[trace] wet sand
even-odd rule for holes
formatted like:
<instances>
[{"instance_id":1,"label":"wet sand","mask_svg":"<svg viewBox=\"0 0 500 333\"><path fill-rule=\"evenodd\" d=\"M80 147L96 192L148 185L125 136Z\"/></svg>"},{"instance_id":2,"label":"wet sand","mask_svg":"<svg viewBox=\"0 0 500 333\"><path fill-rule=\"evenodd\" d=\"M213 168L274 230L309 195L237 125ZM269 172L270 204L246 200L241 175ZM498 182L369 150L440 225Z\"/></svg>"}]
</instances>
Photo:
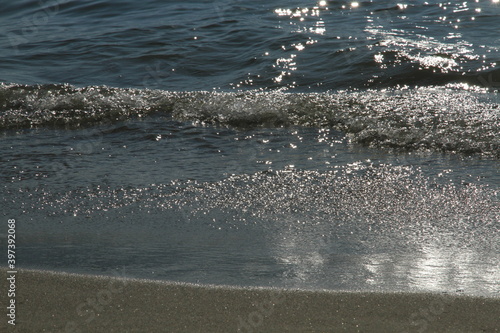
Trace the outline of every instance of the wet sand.
<instances>
[{"instance_id":1,"label":"wet sand","mask_svg":"<svg viewBox=\"0 0 500 333\"><path fill-rule=\"evenodd\" d=\"M293 290L238 288L194 285L144 280L126 279L119 277L103 277L28 270L19 270L16 276L16 326L8 324L9 317L4 314L0 328L2 332L236 332L385 332L498 332L500 328L500 298L487 298L417 293L318 292ZM7 292L9 288L6 269L2 267L1 300L4 313L8 304Z\"/></svg>"}]
</instances>

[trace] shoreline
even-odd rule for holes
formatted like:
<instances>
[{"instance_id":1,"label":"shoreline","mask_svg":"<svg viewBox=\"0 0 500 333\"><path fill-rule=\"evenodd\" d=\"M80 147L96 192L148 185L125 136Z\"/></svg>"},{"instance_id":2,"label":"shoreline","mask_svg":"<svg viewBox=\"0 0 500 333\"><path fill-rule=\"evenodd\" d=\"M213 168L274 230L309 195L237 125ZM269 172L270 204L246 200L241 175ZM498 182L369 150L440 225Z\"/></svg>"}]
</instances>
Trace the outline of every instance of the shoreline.
<instances>
[{"instance_id":1,"label":"shoreline","mask_svg":"<svg viewBox=\"0 0 500 333\"><path fill-rule=\"evenodd\" d=\"M265 288L240 288L236 287L195 285L185 283L90 275L21 269L17 271L15 284L16 326L8 324L7 308L9 300L6 296L8 290L7 269L2 266L1 300L4 313L0 327L6 327L5 332L233 332L332 332L340 331L353 332L498 332L500 328L500 298L424 293L349 292L343 291L314 291Z\"/></svg>"}]
</instances>

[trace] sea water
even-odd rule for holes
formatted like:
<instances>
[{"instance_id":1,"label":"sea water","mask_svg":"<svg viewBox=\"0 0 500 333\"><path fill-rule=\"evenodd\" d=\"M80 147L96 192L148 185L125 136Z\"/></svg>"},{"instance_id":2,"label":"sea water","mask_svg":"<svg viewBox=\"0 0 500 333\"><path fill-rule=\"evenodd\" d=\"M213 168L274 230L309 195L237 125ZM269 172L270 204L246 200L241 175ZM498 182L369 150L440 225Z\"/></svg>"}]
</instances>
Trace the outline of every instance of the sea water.
<instances>
[{"instance_id":1,"label":"sea water","mask_svg":"<svg viewBox=\"0 0 500 333\"><path fill-rule=\"evenodd\" d=\"M106 1L86 2L58 0L50 1L19 1L5 5L0 16L0 152L2 188L0 205L3 219L16 219L17 265L23 267L108 275L118 270L130 277L231 285L343 290L424 291L499 296L500 265L500 121L499 94L500 2L489 0L451 2L337 1Z\"/></svg>"}]
</instances>

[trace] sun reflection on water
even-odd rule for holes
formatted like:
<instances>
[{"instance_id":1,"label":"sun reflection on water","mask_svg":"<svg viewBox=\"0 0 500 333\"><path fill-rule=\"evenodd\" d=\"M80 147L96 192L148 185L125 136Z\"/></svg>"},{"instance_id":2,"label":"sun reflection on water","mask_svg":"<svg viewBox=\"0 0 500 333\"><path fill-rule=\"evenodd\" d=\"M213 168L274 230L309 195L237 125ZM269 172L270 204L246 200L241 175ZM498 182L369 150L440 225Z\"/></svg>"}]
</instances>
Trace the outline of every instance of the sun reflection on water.
<instances>
[{"instance_id":1,"label":"sun reflection on water","mask_svg":"<svg viewBox=\"0 0 500 333\"><path fill-rule=\"evenodd\" d=\"M429 76L431 81L435 78L439 81L442 73L451 76L455 73L471 74L481 71L489 70L497 66L497 62L478 56L485 53L483 49L478 52L478 47L485 48L470 33L476 29L467 29L472 25L488 20L498 1L433 2L418 3L408 2L397 3L345 1L340 3L318 0L307 6L273 8L270 12L275 22L274 26L283 36L280 41L256 57L255 61L264 61L263 56L272 58L265 61L272 61L269 71L265 76L276 85L270 84L269 88L278 87L282 90L297 88L309 84L309 88L320 86L325 83L335 85L337 76L352 76L353 81L362 81L367 88L394 77L390 73L402 71L424 71L426 74L414 74L418 76ZM250 79L241 82L235 87L242 88L248 83L261 80L257 74L248 73ZM363 72L354 69L360 62L375 67ZM310 68L320 68L320 65L333 69L311 74ZM422 11L430 15L415 16L416 11ZM488 44L491 54L499 49ZM367 63L367 56L371 57L371 64ZM322 76L319 80L316 74Z\"/></svg>"}]
</instances>

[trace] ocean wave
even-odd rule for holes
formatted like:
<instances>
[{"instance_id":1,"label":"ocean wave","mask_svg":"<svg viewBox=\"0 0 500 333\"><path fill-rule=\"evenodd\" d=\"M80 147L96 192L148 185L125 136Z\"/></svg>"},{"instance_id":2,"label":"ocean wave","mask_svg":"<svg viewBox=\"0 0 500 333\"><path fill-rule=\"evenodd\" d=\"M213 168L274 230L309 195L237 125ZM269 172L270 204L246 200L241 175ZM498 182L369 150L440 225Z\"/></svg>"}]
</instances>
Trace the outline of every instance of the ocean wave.
<instances>
[{"instance_id":1,"label":"ocean wave","mask_svg":"<svg viewBox=\"0 0 500 333\"><path fill-rule=\"evenodd\" d=\"M2 85L0 87L0 130L27 129L35 127L59 127L76 128L104 122L114 122L161 113L183 121L192 121L200 125L213 125L232 126L237 128L299 126L330 127L344 132L351 142L376 147L407 150L424 150L500 156L500 113L498 93L481 89L473 89L469 86L410 88L343 91L320 93L290 93L277 91L213 92L196 91L178 92L157 90L112 88L103 86L76 87L68 85Z\"/></svg>"}]
</instances>

